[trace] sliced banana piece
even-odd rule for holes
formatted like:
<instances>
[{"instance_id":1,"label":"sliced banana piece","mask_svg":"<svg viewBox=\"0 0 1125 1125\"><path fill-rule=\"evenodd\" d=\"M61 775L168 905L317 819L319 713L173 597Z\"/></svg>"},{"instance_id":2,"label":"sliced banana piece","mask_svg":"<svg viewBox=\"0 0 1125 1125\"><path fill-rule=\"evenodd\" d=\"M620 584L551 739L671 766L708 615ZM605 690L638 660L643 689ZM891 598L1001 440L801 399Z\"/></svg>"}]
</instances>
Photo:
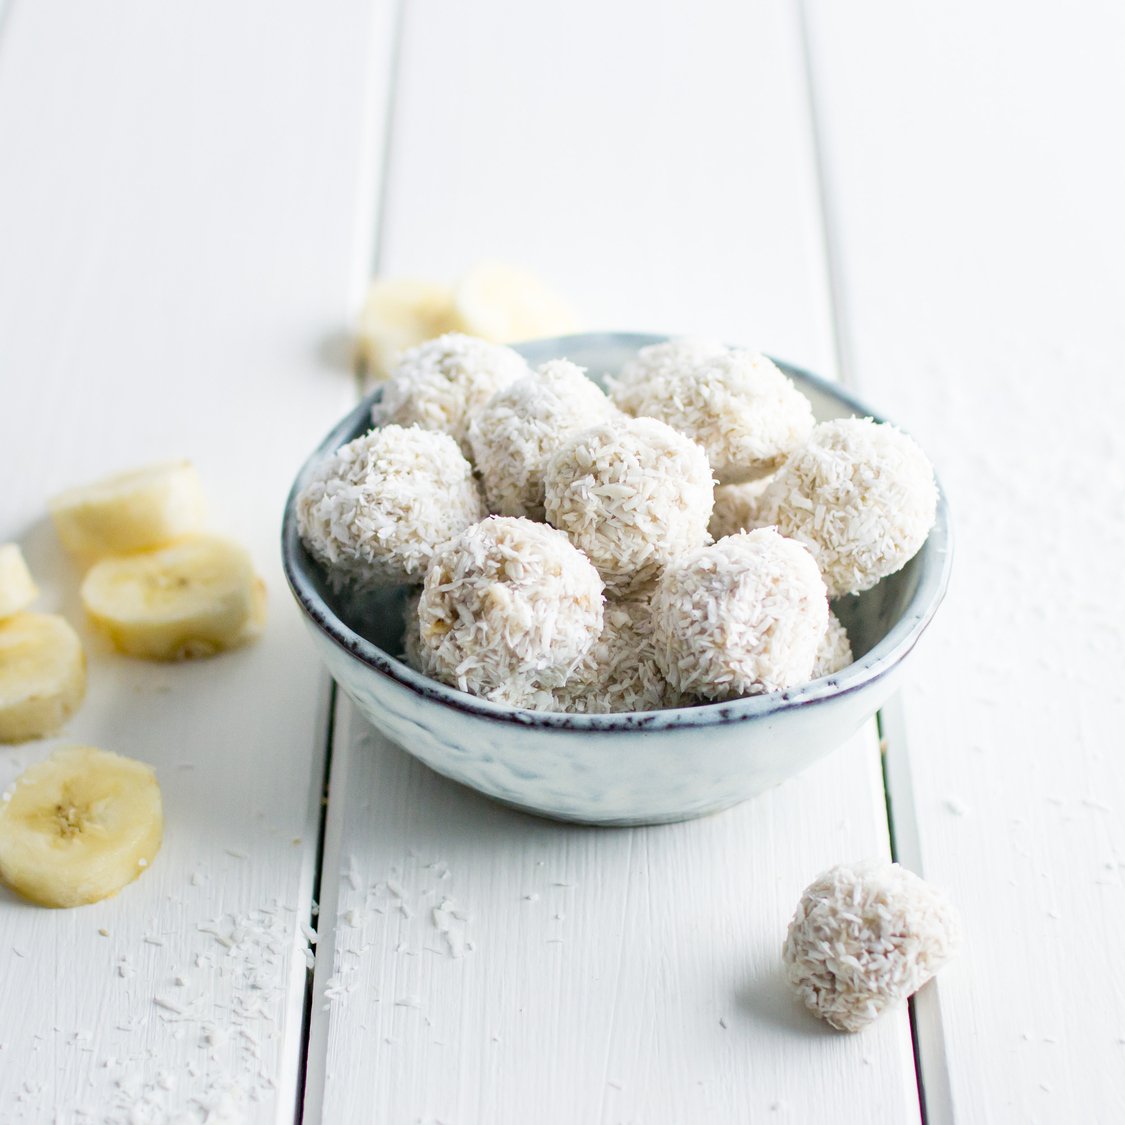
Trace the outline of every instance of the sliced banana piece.
<instances>
[{"instance_id":1,"label":"sliced banana piece","mask_svg":"<svg viewBox=\"0 0 1125 1125\"><path fill-rule=\"evenodd\" d=\"M51 907L69 907L95 902L113 895L151 865L162 843L163 821L161 794L154 772L148 765L104 750L79 746L60 749L19 776L0 808L0 878L15 891L35 903Z\"/></svg>"},{"instance_id":2,"label":"sliced banana piece","mask_svg":"<svg viewBox=\"0 0 1125 1125\"><path fill-rule=\"evenodd\" d=\"M496 342L507 343L569 333L578 330L579 319L573 308L534 274L501 263L485 262L472 269L455 288L453 302L457 330Z\"/></svg>"},{"instance_id":3,"label":"sliced banana piece","mask_svg":"<svg viewBox=\"0 0 1125 1125\"><path fill-rule=\"evenodd\" d=\"M144 467L110 477L87 486L67 490L49 501L48 506L60 539L65 547L77 556L88 559L163 546L200 528L205 514L205 504L201 482L193 465L187 461L176 461Z\"/></svg>"},{"instance_id":4,"label":"sliced banana piece","mask_svg":"<svg viewBox=\"0 0 1125 1125\"><path fill-rule=\"evenodd\" d=\"M388 373L398 352L453 330L452 290L446 285L414 279L376 278L371 286L358 323L356 344L359 357L366 362L369 372L377 378L384 378Z\"/></svg>"},{"instance_id":5,"label":"sliced banana piece","mask_svg":"<svg viewBox=\"0 0 1125 1125\"><path fill-rule=\"evenodd\" d=\"M18 613L0 622L0 742L18 742L45 736L58 730L81 703L86 689L85 658L78 636L64 619L54 615Z\"/></svg>"},{"instance_id":6,"label":"sliced banana piece","mask_svg":"<svg viewBox=\"0 0 1125 1125\"><path fill-rule=\"evenodd\" d=\"M91 568L81 586L82 602L92 621L108 636L119 652L154 660L179 660L203 657L246 643L260 632L264 619L265 585L255 576L248 553L236 544L220 537L199 534L157 550L103 559Z\"/></svg>"},{"instance_id":7,"label":"sliced banana piece","mask_svg":"<svg viewBox=\"0 0 1125 1125\"><path fill-rule=\"evenodd\" d=\"M39 592L27 566L19 547L15 544L1 544L0 549L0 620L24 609L35 600Z\"/></svg>"}]
</instances>

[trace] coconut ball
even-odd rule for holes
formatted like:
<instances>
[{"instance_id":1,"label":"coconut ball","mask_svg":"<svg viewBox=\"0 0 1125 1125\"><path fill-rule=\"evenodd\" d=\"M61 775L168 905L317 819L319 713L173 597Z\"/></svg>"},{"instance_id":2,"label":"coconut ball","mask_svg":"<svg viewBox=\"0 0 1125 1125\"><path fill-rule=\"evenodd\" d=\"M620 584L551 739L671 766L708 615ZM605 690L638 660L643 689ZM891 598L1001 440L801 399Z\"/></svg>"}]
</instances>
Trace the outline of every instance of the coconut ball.
<instances>
[{"instance_id":1,"label":"coconut ball","mask_svg":"<svg viewBox=\"0 0 1125 1125\"><path fill-rule=\"evenodd\" d=\"M708 532L715 540L731 535L765 526L761 518L761 497L772 478L763 479L740 484L720 485L715 489L715 500Z\"/></svg>"},{"instance_id":2,"label":"coconut ball","mask_svg":"<svg viewBox=\"0 0 1125 1125\"><path fill-rule=\"evenodd\" d=\"M670 561L705 544L713 499L713 482L706 456L699 446L657 419L626 419L600 424L570 436L547 463L545 474L545 509L547 521L564 532L595 564L610 591L617 595L640 592L652 584Z\"/></svg>"},{"instance_id":3,"label":"coconut ball","mask_svg":"<svg viewBox=\"0 0 1125 1125\"><path fill-rule=\"evenodd\" d=\"M451 436L419 428L390 425L349 442L324 460L296 499L299 536L309 551L326 569L335 588L348 584L359 589L421 582L436 546L483 518L484 505L470 465Z\"/></svg>"},{"instance_id":4,"label":"coconut ball","mask_svg":"<svg viewBox=\"0 0 1125 1125\"><path fill-rule=\"evenodd\" d=\"M544 704L548 709L576 713L611 713L657 710L678 705L680 698L667 682L657 665L652 625L651 607L646 600L608 601L604 608L603 629L596 642L570 675L563 686L555 689L549 702Z\"/></svg>"},{"instance_id":5,"label":"coconut ball","mask_svg":"<svg viewBox=\"0 0 1125 1125\"><path fill-rule=\"evenodd\" d=\"M372 421L376 426L388 423L413 425L450 434L461 446L466 457L471 457L467 431L472 417L496 392L530 372L526 362L511 348L457 333L448 333L403 352L383 385L382 398L372 406Z\"/></svg>"},{"instance_id":6,"label":"coconut ball","mask_svg":"<svg viewBox=\"0 0 1125 1125\"><path fill-rule=\"evenodd\" d=\"M667 568L653 595L653 623L657 663L672 686L685 695L721 700L784 689L809 681L820 642L826 630L829 612L824 583L807 549L767 528L731 536L680 559Z\"/></svg>"},{"instance_id":7,"label":"coconut ball","mask_svg":"<svg viewBox=\"0 0 1125 1125\"><path fill-rule=\"evenodd\" d=\"M763 517L783 534L805 543L816 558L832 598L869 589L884 577L901 569L922 546L935 520L937 490L930 462L914 440L892 426L867 419L850 418L818 424L807 444L788 459L762 498Z\"/></svg>"},{"instance_id":8,"label":"coconut ball","mask_svg":"<svg viewBox=\"0 0 1125 1125\"><path fill-rule=\"evenodd\" d=\"M955 954L961 938L958 915L943 893L896 863L870 861L837 866L819 876L803 893L782 950L788 981L810 1011L841 1031L859 1031L884 1011L915 993Z\"/></svg>"},{"instance_id":9,"label":"coconut ball","mask_svg":"<svg viewBox=\"0 0 1125 1125\"><path fill-rule=\"evenodd\" d=\"M790 452L806 441L814 425L811 403L767 357L740 349L729 349L708 341L672 341L641 349L635 360L627 364L613 384L612 398L627 415L656 417L702 445L720 484L738 483L759 478L773 472Z\"/></svg>"},{"instance_id":10,"label":"coconut ball","mask_svg":"<svg viewBox=\"0 0 1125 1125\"><path fill-rule=\"evenodd\" d=\"M595 642L603 626L602 582L591 562L558 530L521 518L491 517L467 529L437 551L427 572L419 605L421 661L431 675L462 690L514 706L525 706L527 698L538 689L560 685Z\"/></svg>"},{"instance_id":11,"label":"coconut ball","mask_svg":"<svg viewBox=\"0 0 1125 1125\"><path fill-rule=\"evenodd\" d=\"M583 369L565 359L544 363L536 372L527 374L496 393L474 417L469 427L469 441L491 511L508 516L524 516L541 522L545 519L543 474L547 459L558 449L567 435L613 417L617 412L602 390L585 376Z\"/></svg>"},{"instance_id":12,"label":"coconut ball","mask_svg":"<svg viewBox=\"0 0 1125 1125\"><path fill-rule=\"evenodd\" d=\"M835 674L853 663L854 658L847 632L835 613L830 611L828 617L828 625L819 645L810 679L816 679Z\"/></svg>"}]
</instances>

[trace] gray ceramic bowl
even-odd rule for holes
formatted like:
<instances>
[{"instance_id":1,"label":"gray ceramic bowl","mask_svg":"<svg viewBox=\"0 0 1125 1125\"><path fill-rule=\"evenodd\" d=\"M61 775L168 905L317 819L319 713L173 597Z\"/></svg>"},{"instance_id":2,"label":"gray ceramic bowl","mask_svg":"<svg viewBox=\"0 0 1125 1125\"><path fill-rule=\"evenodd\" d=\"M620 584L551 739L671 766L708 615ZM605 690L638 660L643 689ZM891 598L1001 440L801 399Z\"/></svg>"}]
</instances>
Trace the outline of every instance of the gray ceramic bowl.
<instances>
[{"instance_id":1,"label":"gray ceramic bowl","mask_svg":"<svg viewBox=\"0 0 1125 1125\"><path fill-rule=\"evenodd\" d=\"M920 553L903 569L864 594L840 600L833 606L848 630L856 660L848 669L792 690L724 703L655 712L608 715L563 715L506 708L466 694L416 673L400 661L405 590L354 598L334 593L298 537L294 501L316 463L341 445L367 431L374 392L328 435L298 474L285 510L282 547L286 576L330 674L372 724L432 769L509 805L554 818L604 825L639 825L688 819L731 807L791 777L844 742L889 698L905 660L944 596L950 568L950 526L945 496L939 498L936 523ZM587 368L594 379L615 371L640 348L667 338L634 334L591 334L536 341L517 349L533 364L564 356ZM836 386L782 362L781 366L811 400L818 420L875 413Z\"/></svg>"}]
</instances>

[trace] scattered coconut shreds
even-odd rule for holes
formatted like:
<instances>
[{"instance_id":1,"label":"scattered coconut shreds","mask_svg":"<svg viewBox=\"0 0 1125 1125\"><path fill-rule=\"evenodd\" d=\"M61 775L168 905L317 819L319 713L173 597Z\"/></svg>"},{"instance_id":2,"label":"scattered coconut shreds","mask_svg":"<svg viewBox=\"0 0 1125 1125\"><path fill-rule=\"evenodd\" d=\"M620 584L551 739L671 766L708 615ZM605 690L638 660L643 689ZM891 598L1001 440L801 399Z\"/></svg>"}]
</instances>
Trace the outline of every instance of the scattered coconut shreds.
<instances>
[{"instance_id":1,"label":"scattered coconut shreds","mask_svg":"<svg viewBox=\"0 0 1125 1125\"><path fill-rule=\"evenodd\" d=\"M486 513L471 467L450 436L421 429L390 425L349 442L325 460L297 499L297 515L301 539L338 587L348 583L358 589L420 582L437 546L481 518Z\"/></svg>"},{"instance_id":2,"label":"scattered coconut shreds","mask_svg":"<svg viewBox=\"0 0 1125 1125\"><path fill-rule=\"evenodd\" d=\"M663 423L652 418L624 419L611 423L603 423L570 436L548 462L545 475L545 506L548 522L564 531L598 568L609 590L620 596L645 591L672 561L708 542L707 526L713 503L714 482L702 447Z\"/></svg>"},{"instance_id":3,"label":"scattered coconut shreds","mask_svg":"<svg viewBox=\"0 0 1125 1125\"><path fill-rule=\"evenodd\" d=\"M438 550L425 580L419 605L421 658L435 676L456 687L495 701L519 706L542 686L561 683L594 643L602 627L602 581L588 559L558 530L523 519L492 517L472 527Z\"/></svg>"},{"instance_id":4,"label":"scattered coconut shreds","mask_svg":"<svg viewBox=\"0 0 1125 1125\"><path fill-rule=\"evenodd\" d=\"M788 981L810 1011L841 1031L860 1031L889 1008L917 992L956 952L961 937L958 915L944 894L898 864L867 861L833 867L804 890L782 950Z\"/></svg>"},{"instance_id":5,"label":"scattered coconut shreds","mask_svg":"<svg viewBox=\"0 0 1125 1125\"><path fill-rule=\"evenodd\" d=\"M626 414L657 418L702 445L719 482L726 484L755 479L773 472L787 455L807 440L814 423L810 402L768 358L745 350L728 348L712 341L688 339L644 347L612 383L612 398Z\"/></svg>"},{"instance_id":6,"label":"scattered coconut shreds","mask_svg":"<svg viewBox=\"0 0 1125 1125\"><path fill-rule=\"evenodd\" d=\"M846 630L834 613L830 611L828 617L828 625L818 647L814 665L810 679L816 679L834 674L849 666L853 661L853 653Z\"/></svg>"},{"instance_id":7,"label":"scattered coconut shreds","mask_svg":"<svg viewBox=\"0 0 1125 1125\"><path fill-rule=\"evenodd\" d=\"M790 455L761 499L763 521L776 526L781 534L805 543L814 554L832 598L867 590L884 577L902 568L920 549L934 523L938 493L929 461L914 441L896 428L867 419L849 418L819 424L806 445Z\"/></svg>"},{"instance_id":8,"label":"scattered coconut shreds","mask_svg":"<svg viewBox=\"0 0 1125 1125\"><path fill-rule=\"evenodd\" d=\"M761 518L761 497L773 477L768 477L740 484L721 485L716 488L714 505L708 530L714 540L743 531L753 530L766 525Z\"/></svg>"},{"instance_id":9,"label":"scattered coconut shreds","mask_svg":"<svg viewBox=\"0 0 1125 1125\"><path fill-rule=\"evenodd\" d=\"M377 426L389 423L412 425L449 434L457 441L466 457L472 456L468 440L468 429L471 418L494 394L529 372L527 363L511 348L457 333L448 333L402 353L384 385L381 399L372 407L372 422Z\"/></svg>"},{"instance_id":10,"label":"scattered coconut shreds","mask_svg":"<svg viewBox=\"0 0 1125 1125\"><path fill-rule=\"evenodd\" d=\"M809 681L820 642L827 629L829 610L823 581L809 552L797 543L786 540L769 528L728 537L684 557L666 571L653 596L652 615L656 662L672 686L684 694L719 700L788 688Z\"/></svg>"},{"instance_id":11,"label":"scattered coconut shreds","mask_svg":"<svg viewBox=\"0 0 1125 1125\"><path fill-rule=\"evenodd\" d=\"M469 428L469 439L491 512L507 516L525 517L541 522L545 519L543 474L546 462L570 434L611 418L618 412L596 384L586 377L583 369L565 359L545 363L534 373L522 377L495 395L473 419Z\"/></svg>"}]
</instances>

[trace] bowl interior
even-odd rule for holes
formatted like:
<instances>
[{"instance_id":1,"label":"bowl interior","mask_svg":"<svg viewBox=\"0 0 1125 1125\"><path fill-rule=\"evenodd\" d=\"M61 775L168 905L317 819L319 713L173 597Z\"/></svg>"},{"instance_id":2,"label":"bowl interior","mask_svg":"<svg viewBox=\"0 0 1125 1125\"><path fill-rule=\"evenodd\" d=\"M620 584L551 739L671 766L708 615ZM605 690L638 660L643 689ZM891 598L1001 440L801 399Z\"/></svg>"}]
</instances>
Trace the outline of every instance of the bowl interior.
<instances>
[{"instance_id":1,"label":"bowl interior","mask_svg":"<svg viewBox=\"0 0 1125 1125\"><path fill-rule=\"evenodd\" d=\"M287 576L296 597L316 624L357 656L416 690L425 683L428 695L452 694L463 701L466 695L424 679L397 660L403 649L404 604L411 590L403 587L359 594L331 588L323 571L301 544L293 515L295 499L313 466L327 453L368 431L370 405L380 394L378 388L328 436L297 478L287 507L283 537L283 552ZM904 568L864 593L837 600L832 606L847 630L856 661L850 668L822 682L820 692L804 687L782 697L795 701L855 685L880 673L908 652L941 600L948 577L949 555L948 515L944 496L939 497L937 522L924 548ZM517 348L533 366L552 358L565 357L586 368L590 377L601 385L643 346L665 340L663 336L617 333L584 335L532 342ZM841 388L784 362L775 361L809 398L817 421L856 415L883 420ZM584 723L613 722L613 716L566 716ZM770 697L755 697L738 703L754 709ZM496 705L474 700L483 709L496 711Z\"/></svg>"}]
</instances>

